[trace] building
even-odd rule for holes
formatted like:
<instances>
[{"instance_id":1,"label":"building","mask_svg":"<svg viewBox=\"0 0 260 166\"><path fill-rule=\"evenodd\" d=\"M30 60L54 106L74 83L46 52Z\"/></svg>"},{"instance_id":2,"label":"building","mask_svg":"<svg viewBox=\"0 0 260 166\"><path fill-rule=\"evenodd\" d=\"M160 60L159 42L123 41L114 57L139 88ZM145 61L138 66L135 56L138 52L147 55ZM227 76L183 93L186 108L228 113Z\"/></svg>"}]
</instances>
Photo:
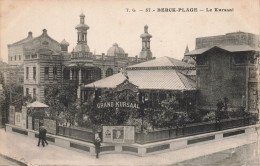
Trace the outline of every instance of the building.
<instances>
[{"instance_id":1,"label":"building","mask_svg":"<svg viewBox=\"0 0 260 166\"><path fill-rule=\"evenodd\" d=\"M67 51L68 49L69 43L64 40L60 43L48 36L46 28L44 29L42 34L38 37L34 38L30 40L30 44L28 44L23 48L27 51L24 55L24 96L31 95L31 97L35 98L39 101L44 101L44 97L46 85L49 85L57 83L61 83L63 80L63 69L66 62L70 60L70 55Z\"/></svg>"},{"instance_id":2,"label":"building","mask_svg":"<svg viewBox=\"0 0 260 166\"><path fill-rule=\"evenodd\" d=\"M161 104L166 100L172 100L176 101L179 105L179 109L189 109L187 108L196 105L196 83L194 78L195 72L195 66L169 57L162 57L160 58L127 67L125 71L121 72L109 77L100 80L84 86L84 89L88 95L87 96L86 101L91 100L94 89L101 99L104 98L106 99L106 94L115 93L124 94L128 94L129 96L125 98L124 102L129 101L130 96L132 95L135 101L141 102L142 100L153 105L154 108ZM134 95L129 91L135 92L136 95Z\"/></svg>"},{"instance_id":3,"label":"building","mask_svg":"<svg viewBox=\"0 0 260 166\"><path fill-rule=\"evenodd\" d=\"M85 86L84 85L112 75L118 73L122 69L130 65L146 61L152 59L152 53L150 50L150 40L151 36L148 32L148 27L146 24L144 34L141 35L143 45L142 50L139 57L129 57L127 53L125 53L124 49L120 47L116 42L108 49L106 54L102 53L101 55L97 55L92 53L87 43L87 31L89 30L89 26L85 24L85 15L81 13L80 18L80 22L75 28L77 31L77 44L71 53L71 60L67 66L66 64L65 72L70 74L70 80L78 85L77 95L81 102L85 100L87 93L81 88Z\"/></svg>"},{"instance_id":4,"label":"building","mask_svg":"<svg viewBox=\"0 0 260 166\"><path fill-rule=\"evenodd\" d=\"M259 36L254 34L242 32L237 32L233 33L228 33L224 35L207 37L196 38L196 49L185 54L185 56L192 56L196 61L196 70L197 76L196 80L199 93L199 107L202 109L211 110L215 110L217 102L222 101L226 98L229 100L228 105L229 110L234 110L241 109L242 106L247 110L253 113L258 113L259 91L258 85L259 55Z\"/></svg>"},{"instance_id":5,"label":"building","mask_svg":"<svg viewBox=\"0 0 260 166\"><path fill-rule=\"evenodd\" d=\"M187 45L185 50L183 59L181 60L184 62L195 65L196 63L196 62L193 58L193 57L187 55L188 52L189 54L189 50L188 45Z\"/></svg>"},{"instance_id":6,"label":"building","mask_svg":"<svg viewBox=\"0 0 260 166\"><path fill-rule=\"evenodd\" d=\"M24 60L24 56L27 51L26 47L32 43L30 42L34 39L32 33L33 32L28 32L28 36L26 38L12 44L9 44L8 47L8 64L11 65L22 65Z\"/></svg>"}]
</instances>

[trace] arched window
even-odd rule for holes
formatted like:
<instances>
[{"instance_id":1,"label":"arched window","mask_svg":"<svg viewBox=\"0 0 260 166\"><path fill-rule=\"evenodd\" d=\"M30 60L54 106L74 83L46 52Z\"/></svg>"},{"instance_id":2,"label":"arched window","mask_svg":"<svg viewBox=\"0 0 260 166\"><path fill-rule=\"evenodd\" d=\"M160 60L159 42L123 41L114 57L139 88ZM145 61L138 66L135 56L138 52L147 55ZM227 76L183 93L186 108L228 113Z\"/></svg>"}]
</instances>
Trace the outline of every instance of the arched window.
<instances>
[{"instance_id":1,"label":"arched window","mask_svg":"<svg viewBox=\"0 0 260 166\"><path fill-rule=\"evenodd\" d=\"M102 69L98 68L95 73L96 80L102 79L101 78L101 70Z\"/></svg>"},{"instance_id":2,"label":"arched window","mask_svg":"<svg viewBox=\"0 0 260 166\"><path fill-rule=\"evenodd\" d=\"M109 67L106 71L106 77L108 77L112 75L113 75L113 70L110 68Z\"/></svg>"}]
</instances>

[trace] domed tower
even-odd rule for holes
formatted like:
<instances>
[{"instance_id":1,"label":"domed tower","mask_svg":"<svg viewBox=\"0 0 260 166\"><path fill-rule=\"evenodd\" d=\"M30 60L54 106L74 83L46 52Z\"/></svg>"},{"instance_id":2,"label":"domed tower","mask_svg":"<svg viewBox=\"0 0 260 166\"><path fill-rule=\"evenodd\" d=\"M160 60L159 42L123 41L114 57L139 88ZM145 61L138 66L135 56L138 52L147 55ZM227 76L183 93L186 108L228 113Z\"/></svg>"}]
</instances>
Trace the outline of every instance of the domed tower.
<instances>
[{"instance_id":1,"label":"domed tower","mask_svg":"<svg viewBox=\"0 0 260 166\"><path fill-rule=\"evenodd\" d=\"M152 38L152 34L151 36L148 32L148 27L146 24L144 27L144 33L140 35L140 37L142 40L142 49L139 55L139 58L146 59L152 59L152 53L150 49L150 38Z\"/></svg>"},{"instance_id":2,"label":"domed tower","mask_svg":"<svg viewBox=\"0 0 260 166\"><path fill-rule=\"evenodd\" d=\"M119 57L120 56L121 57L126 55L124 50L120 47L119 47L117 43L114 43L112 47L109 48L107 52L107 56L112 56Z\"/></svg>"},{"instance_id":3,"label":"domed tower","mask_svg":"<svg viewBox=\"0 0 260 166\"><path fill-rule=\"evenodd\" d=\"M61 50L65 52L68 52L68 48L69 44L65 39L60 42Z\"/></svg>"},{"instance_id":4,"label":"domed tower","mask_svg":"<svg viewBox=\"0 0 260 166\"><path fill-rule=\"evenodd\" d=\"M74 50L76 52L89 52L90 50L88 45L87 44L87 31L89 28L89 26L85 24L85 15L82 13L80 16L80 24L78 24L75 28L77 31L77 44Z\"/></svg>"}]
</instances>

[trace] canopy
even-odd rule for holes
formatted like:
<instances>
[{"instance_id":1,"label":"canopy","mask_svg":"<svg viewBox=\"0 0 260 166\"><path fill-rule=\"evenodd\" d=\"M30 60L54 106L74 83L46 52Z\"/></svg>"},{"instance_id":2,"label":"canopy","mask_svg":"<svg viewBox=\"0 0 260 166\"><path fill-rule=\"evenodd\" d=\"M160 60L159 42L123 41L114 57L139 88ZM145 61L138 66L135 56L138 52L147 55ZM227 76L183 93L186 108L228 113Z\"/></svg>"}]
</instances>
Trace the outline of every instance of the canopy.
<instances>
[{"instance_id":1,"label":"canopy","mask_svg":"<svg viewBox=\"0 0 260 166\"><path fill-rule=\"evenodd\" d=\"M28 106L27 104L27 108L48 108L49 106L45 104L38 101L36 101L32 103L31 102Z\"/></svg>"}]
</instances>

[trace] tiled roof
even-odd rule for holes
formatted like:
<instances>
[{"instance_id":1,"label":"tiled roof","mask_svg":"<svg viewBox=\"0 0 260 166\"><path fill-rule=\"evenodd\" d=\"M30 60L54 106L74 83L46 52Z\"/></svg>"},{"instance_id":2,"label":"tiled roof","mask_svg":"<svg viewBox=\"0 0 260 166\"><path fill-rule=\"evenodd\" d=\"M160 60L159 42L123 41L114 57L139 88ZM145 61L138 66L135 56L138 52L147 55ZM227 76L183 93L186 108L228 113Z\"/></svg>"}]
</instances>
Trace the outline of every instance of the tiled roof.
<instances>
[{"instance_id":1,"label":"tiled roof","mask_svg":"<svg viewBox=\"0 0 260 166\"><path fill-rule=\"evenodd\" d=\"M17 45L21 44L26 43L34 39L34 38L27 37L27 38L21 40L12 44L9 45L11 46Z\"/></svg>"},{"instance_id":2,"label":"tiled roof","mask_svg":"<svg viewBox=\"0 0 260 166\"><path fill-rule=\"evenodd\" d=\"M196 85L195 81L192 80L175 70L131 70L127 72L127 74L130 82L135 85L140 89L161 90L194 90L196 89ZM123 74L119 73L103 79L87 85L85 85L85 87L89 87L104 88L114 88L125 80L126 78Z\"/></svg>"},{"instance_id":3,"label":"tiled roof","mask_svg":"<svg viewBox=\"0 0 260 166\"><path fill-rule=\"evenodd\" d=\"M217 46L204 48L198 49L196 49L192 51L185 54L186 55L198 55L206 52L207 51L208 51L214 48L218 48L231 52L236 52L251 51L260 51L256 48L253 48L247 45L232 45L230 46Z\"/></svg>"},{"instance_id":4,"label":"tiled roof","mask_svg":"<svg viewBox=\"0 0 260 166\"><path fill-rule=\"evenodd\" d=\"M128 67L126 67L130 69L131 68L141 68L150 67L148 68L157 67L194 67L194 65L186 63L176 59L165 56L163 57L162 57L145 62L134 65Z\"/></svg>"}]
</instances>

